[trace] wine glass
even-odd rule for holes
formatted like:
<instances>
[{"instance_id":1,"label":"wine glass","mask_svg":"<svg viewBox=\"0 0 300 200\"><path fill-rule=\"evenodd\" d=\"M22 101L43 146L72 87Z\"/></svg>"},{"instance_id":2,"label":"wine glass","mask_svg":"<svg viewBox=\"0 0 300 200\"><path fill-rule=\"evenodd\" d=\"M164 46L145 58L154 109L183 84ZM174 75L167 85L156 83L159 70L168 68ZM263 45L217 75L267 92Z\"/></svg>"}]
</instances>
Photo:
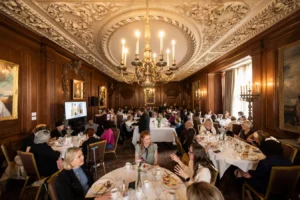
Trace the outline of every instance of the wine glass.
<instances>
[{"instance_id":1,"label":"wine glass","mask_svg":"<svg viewBox=\"0 0 300 200\"><path fill-rule=\"evenodd\" d=\"M157 200L161 200L160 199L159 197L160 197L162 193L162 189L160 185L156 185L154 189L155 189L155 193Z\"/></svg>"},{"instance_id":2,"label":"wine glass","mask_svg":"<svg viewBox=\"0 0 300 200\"><path fill-rule=\"evenodd\" d=\"M153 177L153 181L155 181L155 177L157 173L157 171L155 167L154 167L151 172L152 172L152 177L153 175L152 179Z\"/></svg>"}]
</instances>

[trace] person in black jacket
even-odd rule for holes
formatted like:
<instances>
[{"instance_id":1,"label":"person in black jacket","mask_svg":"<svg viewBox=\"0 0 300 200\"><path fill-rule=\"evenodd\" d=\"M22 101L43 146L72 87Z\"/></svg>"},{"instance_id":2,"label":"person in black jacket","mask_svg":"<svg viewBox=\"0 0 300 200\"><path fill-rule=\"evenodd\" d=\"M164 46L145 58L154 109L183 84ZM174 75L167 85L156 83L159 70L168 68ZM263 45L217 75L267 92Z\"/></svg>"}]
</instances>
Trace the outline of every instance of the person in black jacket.
<instances>
[{"instance_id":1,"label":"person in black jacket","mask_svg":"<svg viewBox=\"0 0 300 200\"><path fill-rule=\"evenodd\" d=\"M141 108L139 112L140 112L141 117L140 117L138 125L139 127L139 133L143 132L144 130L148 130L146 131L150 132L150 118L148 114L145 109L146 108Z\"/></svg>"},{"instance_id":2,"label":"person in black jacket","mask_svg":"<svg viewBox=\"0 0 300 200\"><path fill-rule=\"evenodd\" d=\"M64 130L64 125L62 121L58 121L57 123L56 121L55 127L56 125L56 129L52 131L51 132L51 138L56 138L56 139L60 137L64 137L67 133L65 129Z\"/></svg>"},{"instance_id":3,"label":"person in black jacket","mask_svg":"<svg viewBox=\"0 0 300 200\"><path fill-rule=\"evenodd\" d=\"M86 158L87 154L88 145L94 143L98 142L101 140L99 139L98 139L94 137L93 138L94 133L94 129L92 128L88 128L86 133L89 138L84 142L82 144L82 151L85 158Z\"/></svg>"},{"instance_id":4,"label":"person in black jacket","mask_svg":"<svg viewBox=\"0 0 300 200\"><path fill-rule=\"evenodd\" d=\"M30 152L33 153L36 161L37 167L41 176L49 176L58 171L57 162L61 163L62 161L60 157L60 152L56 151L53 150L48 144L50 137L50 131L46 129L36 129L34 139L34 144L30 147Z\"/></svg>"}]
</instances>

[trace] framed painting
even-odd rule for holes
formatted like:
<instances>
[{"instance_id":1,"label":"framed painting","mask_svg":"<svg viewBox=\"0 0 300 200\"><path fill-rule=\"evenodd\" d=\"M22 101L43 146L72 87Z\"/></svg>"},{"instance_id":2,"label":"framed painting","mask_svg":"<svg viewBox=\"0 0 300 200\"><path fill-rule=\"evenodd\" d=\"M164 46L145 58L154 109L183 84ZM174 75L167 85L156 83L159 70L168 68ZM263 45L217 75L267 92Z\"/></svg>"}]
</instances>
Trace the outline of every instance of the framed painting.
<instances>
[{"instance_id":1,"label":"framed painting","mask_svg":"<svg viewBox=\"0 0 300 200\"><path fill-rule=\"evenodd\" d=\"M145 88L144 91L144 96L146 106L148 104L155 104L155 88Z\"/></svg>"},{"instance_id":2,"label":"framed painting","mask_svg":"<svg viewBox=\"0 0 300 200\"><path fill-rule=\"evenodd\" d=\"M73 95L72 96L73 100L83 100L83 85L84 81L80 80L77 80L73 79L73 93L72 93Z\"/></svg>"},{"instance_id":3,"label":"framed painting","mask_svg":"<svg viewBox=\"0 0 300 200\"><path fill-rule=\"evenodd\" d=\"M100 86L99 88L98 86L98 90L99 104L98 102L99 108L101 108L107 107L107 88L104 86Z\"/></svg>"},{"instance_id":4,"label":"framed painting","mask_svg":"<svg viewBox=\"0 0 300 200\"><path fill-rule=\"evenodd\" d=\"M17 119L18 117L18 75L19 65L7 61L1 60L0 61L0 121Z\"/></svg>"},{"instance_id":5,"label":"framed painting","mask_svg":"<svg viewBox=\"0 0 300 200\"><path fill-rule=\"evenodd\" d=\"M299 85L300 79L300 41L292 43L279 49L278 75L279 91L279 115L280 113L279 125L280 129L293 132L300 133L300 89Z\"/></svg>"}]
</instances>

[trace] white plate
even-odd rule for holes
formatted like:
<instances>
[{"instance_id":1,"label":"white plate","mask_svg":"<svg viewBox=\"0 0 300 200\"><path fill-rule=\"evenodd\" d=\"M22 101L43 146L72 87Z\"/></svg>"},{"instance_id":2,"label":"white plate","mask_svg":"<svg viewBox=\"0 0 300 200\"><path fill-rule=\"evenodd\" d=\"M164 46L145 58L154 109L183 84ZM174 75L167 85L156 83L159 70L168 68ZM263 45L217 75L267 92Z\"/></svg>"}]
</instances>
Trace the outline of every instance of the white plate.
<instances>
[{"instance_id":1,"label":"white plate","mask_svg":"<svg viewBox=\"0 0 300 200\"><path fill-rule=\"evenodd\" d=\"M95 195L99 194L103 194L111 190L114 186L113 181L110 179L101 179L95 183L92 187L92 193L97 194ZM104 184L108 181L112 182L111 183L111 186L108 188L104 188L103 184Z\"/></svg>"},{"instance_id":2,"label":"white plate","mask_svg":"<svg viewBox=\"0 0 300 200\"><path fill-rule=\"evenodd\" d=\"M256 155L249 155L247 159L246 157L246 160L254 161L258 160L258 156Z\"/></svg>"}]
</instances>

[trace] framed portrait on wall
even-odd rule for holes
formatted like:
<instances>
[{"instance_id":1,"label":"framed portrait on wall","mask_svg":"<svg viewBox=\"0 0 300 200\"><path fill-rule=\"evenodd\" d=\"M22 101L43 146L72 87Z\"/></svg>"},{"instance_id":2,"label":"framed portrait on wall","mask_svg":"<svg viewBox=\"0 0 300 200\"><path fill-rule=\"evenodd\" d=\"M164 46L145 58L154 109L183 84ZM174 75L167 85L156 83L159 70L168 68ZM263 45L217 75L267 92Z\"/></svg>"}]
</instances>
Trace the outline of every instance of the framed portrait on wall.
<instances>
[{"instance_id":1,"label":"framed portrait on wall","mask_svg":"<svg viewBox=\"0 0 300 200\"><path fill-rule=\"evenodd\" d=\"M145 88L144 91L144 95L145 103L146 105L151 104L155 104L155 88Z\"/></svg>"},{"instance_id":2,"label":"framed portrait on wall","mask_svg":"<svg viewBox=\"0 0 300 200\"><path fill-rule=\"evenodd\" d=\"M19 65L4 60L0 60L0 121L17 119L18 117L18 75Z\"/></svg>"},{"instance_id":3,"label":"framed portrait on wall","mask_svg":"<svg viewBox=\"0 0 300 200\"><path fill-rule=\"evenodd\" d=\"M99 102L98 104L100 108L107 107L107 90L106 86L99 86L98 88L98 92Z\"/></svg>"},{"instance_id":4,"label":"framed portrait on wall","mask_svg":"<svg viewBox=\"0 0 300 200\"><path fill-rule=\"evenodd\" d=\"M73 79L73 93L72 93L73 95L72 96L73 100L83 100L83 85L84 81L80 80L77 80Z\"/></svg>"},{"instance_id":5,"label":"framed portrait on wall","mask_svg":"<svg viewBox=\"0 0 300 200\"><path fill-rule=\"evenodd\" d=\"M279 125L280 129L288 131L300 133L300 89L299 85L300 79L300 40L290 44L283 47L279 49L278 81L279 85L279 112L280 116Z\"/></svg>"}]
</instances>

